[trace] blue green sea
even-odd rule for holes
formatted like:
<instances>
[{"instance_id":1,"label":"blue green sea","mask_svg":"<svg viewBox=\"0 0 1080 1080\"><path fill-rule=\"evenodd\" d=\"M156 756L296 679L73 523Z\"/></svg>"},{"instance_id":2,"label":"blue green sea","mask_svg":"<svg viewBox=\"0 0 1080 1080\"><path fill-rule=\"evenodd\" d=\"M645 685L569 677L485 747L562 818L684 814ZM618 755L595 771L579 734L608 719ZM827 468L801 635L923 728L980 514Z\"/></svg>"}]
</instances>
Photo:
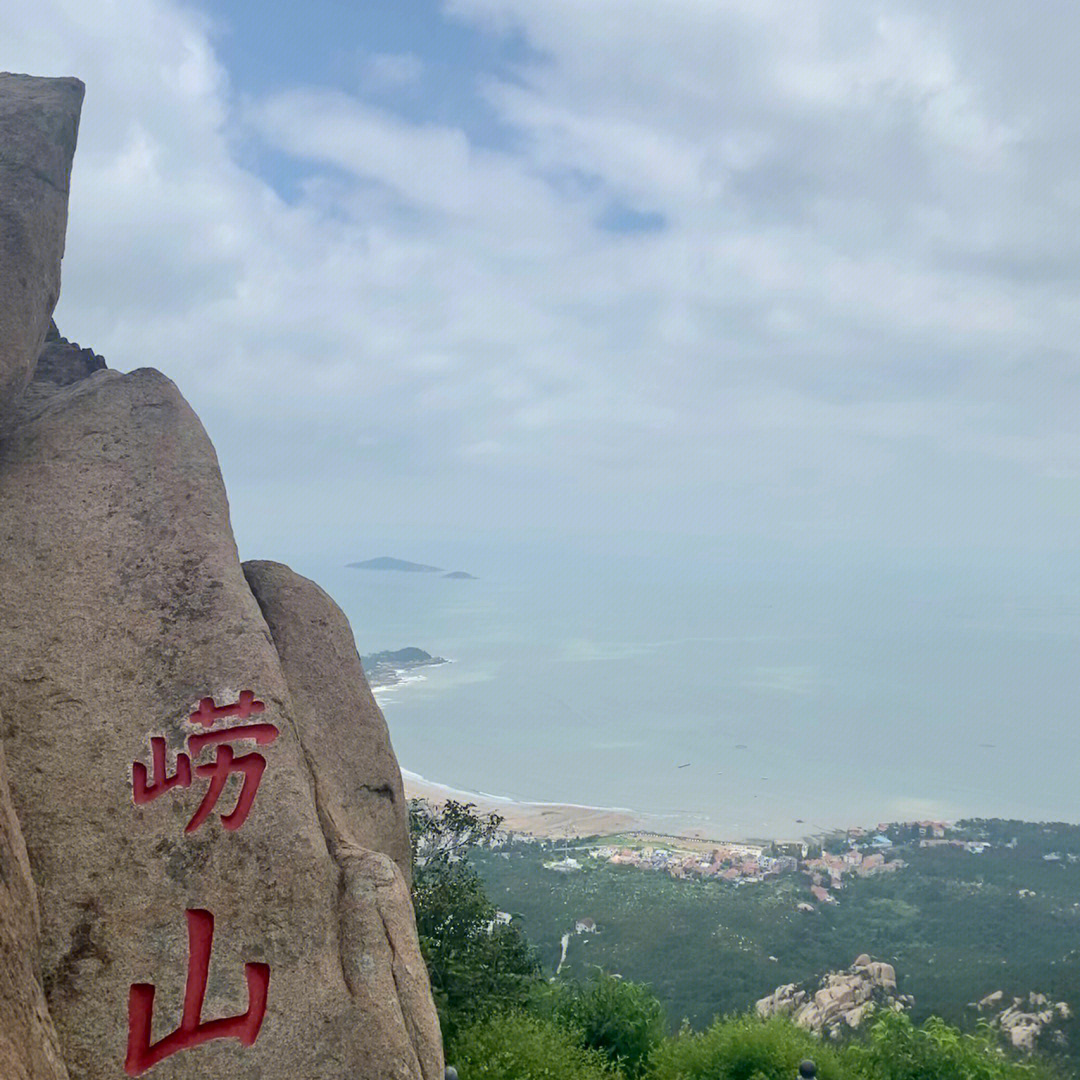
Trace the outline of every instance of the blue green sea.
<instances>
[{"instance_id":1,"label":"blue green sea","mask_svg":"<svg viewBox=\"0 0 1080 1080\"><path fill-rule=\"evenodd\" d=\"M417 529L380 532L297 570L318 580L347 611L361 654L413 645L453 661L379 696L402 769L456 788L524 800L630 808L731 838L804 835L835 826L928 817L999 816L1080 821L1080 569L1063 556L1020 560L1005 552L946 554L898 551L873 561L857 552L666 537L434 536ZM347 569L344 563L385 555L476 574L477 581L450 580L438 574Z\"/></svg>"}]
</instances>

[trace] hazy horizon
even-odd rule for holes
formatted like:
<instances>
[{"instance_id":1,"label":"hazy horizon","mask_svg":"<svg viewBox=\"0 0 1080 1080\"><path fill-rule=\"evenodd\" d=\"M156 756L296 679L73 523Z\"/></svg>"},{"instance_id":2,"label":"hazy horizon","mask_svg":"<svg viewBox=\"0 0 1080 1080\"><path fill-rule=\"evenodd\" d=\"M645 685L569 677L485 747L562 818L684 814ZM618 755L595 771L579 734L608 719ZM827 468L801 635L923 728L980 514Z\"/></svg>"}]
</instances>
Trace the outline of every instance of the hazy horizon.
<instances>
[{"instance_id":1,"label":"hazy horizon","mask_svg":"<svg viewBox=\"0 0 1080 1080\"><path fill-rule=\"evenodd\" d=\"M454 581L440 575L350 569L343 557L295 567L321 581L349 614L361 653L415 646L453 660L449 666L423 669L424 680L379 694L402 769L459 789L522 800L622 807L730 837L801 835L882 820L995 816L1076 821L1073 771L1080 678L1074 659L1079 644L1080 572L1072 563L1029 565L1023 574L1004 574L1001 556L969 559L965 565L820 561L806 551L721 553L708 543L620 551L531 538L465 541L414 530L375 532L355 558L386 554L477 574L478 581Z\"/></svg>"}]
</instances>

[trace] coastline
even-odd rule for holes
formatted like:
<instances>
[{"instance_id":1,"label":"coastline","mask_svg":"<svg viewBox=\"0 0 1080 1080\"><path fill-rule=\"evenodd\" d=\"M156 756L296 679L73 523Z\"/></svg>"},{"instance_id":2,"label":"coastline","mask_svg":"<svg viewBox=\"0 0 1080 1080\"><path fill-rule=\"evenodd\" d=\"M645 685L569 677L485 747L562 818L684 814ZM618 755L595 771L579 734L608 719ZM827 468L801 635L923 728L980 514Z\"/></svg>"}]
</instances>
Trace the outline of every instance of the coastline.
<instances>
[{"instance_id":1,"label":"coastline","mask_svg":"<svg viewBox=\"0 0 1080 1080\"><path fill-rule=\"evenodd\" d=\"M380 695L396 690L411 683L425 681L426 677L418 669L454 663L452 659L432 655L415 648L387 651L360 658L370 688L378 704Z\"/></svg>"},{"instance_id":2,"label":"coastline","mask_svg":"<svg viewBox=\"0 0 1080 1080\"><path fill-rule=\"evenodd\" d=\"M512 832L548 839L574 838L588 836L605 836L645 829L650 824L646 816L625 808L599 807L571 804L526 802L484 793L465 791L431 781L417 774L402 769L406 798L422 798L436 806L450 799L474 804L480 813L497 813L503 817L505 828Z\"/></svg>"},{"instance_id":3,"label":"coastline","mask_svg":"<svg viewBox=\"0 0 1080 1080\"><path fill-rule=\"evenodd\" d=\"M627 834L658 841L675 840L708 845L756 842L751 840L718 835L716 829L694 824L683 818L639 812L625 807L608 807L566 803L531 802L487 793L459 789L429 780L415 773L401 769L406 799L420 798L436 806L450 799L474 805L480 814L497 813L503 818L505 828L510 832L542 839L571 839L587 837L603 838Z\"/></svg>"}]
</instances>

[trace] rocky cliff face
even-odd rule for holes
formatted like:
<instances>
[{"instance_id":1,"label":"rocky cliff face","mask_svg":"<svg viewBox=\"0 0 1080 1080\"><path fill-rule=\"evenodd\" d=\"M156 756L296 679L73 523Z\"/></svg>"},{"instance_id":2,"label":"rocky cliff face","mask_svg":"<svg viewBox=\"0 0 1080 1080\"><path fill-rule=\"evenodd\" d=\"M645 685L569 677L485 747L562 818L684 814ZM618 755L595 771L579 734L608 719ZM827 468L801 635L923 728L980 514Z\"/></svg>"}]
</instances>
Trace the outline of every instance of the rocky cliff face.
<instances>
[{"instance_id":1,"label":"rocky cliff face","mask_svg":"<svg viewBox=\"0 0 1080 1080\"><path fill-rule=\"evenodd\" d=\"M3 99L12 88L47 112L70 102L69 81L0 78L0 147L6 147L4 121L42 133L38 164L30 153L0 166L28 172L21 185L0 183L0 219L22 214L23 240L0 250L0 352L5 389L0 435L0 730L11 784L0 775L0 1031L0 1075L80 1080L143 1074L174 1080L226 1075L242 1080L434 1080L443 1074L441 1041L409 898L407 820L400 775L383 718L370 696L345 617L318 587L277 564L240 565L215 452L198 419L168 378L148 368L119 375L93 353L50 333L45 348L62 244L38 245L31 228L63 219L52 202L56 186L33 187L28 177L57 171L49 153L70 127L51 114L33 122ZM24 292L4 293L5 281L26 279ZM57 263L27 254L48 248ZM36 371L20 359L32 345ZM30 192L12 207L8 192Z\"/></svg>"},{"instance_id":2,"label":"rocky cliff face","mask_svg":"<svg viewBox=\"0 0 1080 1080\"><path fill-rule=\"evenodd\" d=\"M391 746L388 728L365 678L351 629L343 612L319 586L277 562L253 561L243 564L243 572L267 622L289 686L302 742L313 765L325 833L334 850L348 845L371 848L391 856L406 884L411 878L408 815L400 771ZM343 739L356 748L353 755L344 758L340 752Z\"/></svg>"},{"instance_id":3,"label":"rocky cliff face","mask_svg":"<svg viewBox=\"0 0 1080 1080\"><path fill-rule=\"evenodd\" d=\"M61 260L65 242L69 183L84 89L77 79L42 79L0 72L0 411L28 385L59 295Z\"/></svg>"}]
</instances>

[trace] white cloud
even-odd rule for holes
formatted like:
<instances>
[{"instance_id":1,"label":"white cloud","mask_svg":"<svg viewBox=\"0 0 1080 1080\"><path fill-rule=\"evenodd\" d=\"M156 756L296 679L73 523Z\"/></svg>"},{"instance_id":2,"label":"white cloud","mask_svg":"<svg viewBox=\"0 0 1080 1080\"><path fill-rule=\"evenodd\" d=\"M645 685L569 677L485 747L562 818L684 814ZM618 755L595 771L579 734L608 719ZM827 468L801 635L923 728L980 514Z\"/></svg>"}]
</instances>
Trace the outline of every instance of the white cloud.
<instances>
[{"instance_id":1,"label":"white cloud","mask_svg":"<svg viewBox=\"0 0 1080 1080\"><path fill-rule=\"evenodd\" d=\"M406 52L365 57L360 91L282 83L259 97L233 84L215 52L215 24L165 0L118 1L17 3L0 17L0 68L82 76L89 86L75 167L60 326L122 369L154 364L175 378L203 417L220 450L242 538L265 531L261 520L294 497L317 503L327 529L343 532L368 519L476 524L562 522L720 531L798 520L811 529L876 530L882 506L904 504L932 485L947 516L950 482L978 483L971 498L1000 502L1024 476L1074 478L1080 465L1080 383L1072 373L1080 316L1074 296L1080 253L1063 224L1076 215L1080 81L1067 50L1042 49L1047 35L1063 40L1078 19L1063 11L1017 23L1008 5L988 4L977 25L957 4L900 3L885 18L854 0L707 2L703 0L453 0L447 14L482 33L522 33L535 52L509 76L476 71L477 90L513 138L479 145L464 121L415 122L363 93L408 86L414 103L439 90L420 56ZM595 224L613 206L661 215L660 230L619 235ZM1066 531L1061 501L1043 509ZM301 526L274 519L282 539Z\"/></svg>"}]
</instances>

